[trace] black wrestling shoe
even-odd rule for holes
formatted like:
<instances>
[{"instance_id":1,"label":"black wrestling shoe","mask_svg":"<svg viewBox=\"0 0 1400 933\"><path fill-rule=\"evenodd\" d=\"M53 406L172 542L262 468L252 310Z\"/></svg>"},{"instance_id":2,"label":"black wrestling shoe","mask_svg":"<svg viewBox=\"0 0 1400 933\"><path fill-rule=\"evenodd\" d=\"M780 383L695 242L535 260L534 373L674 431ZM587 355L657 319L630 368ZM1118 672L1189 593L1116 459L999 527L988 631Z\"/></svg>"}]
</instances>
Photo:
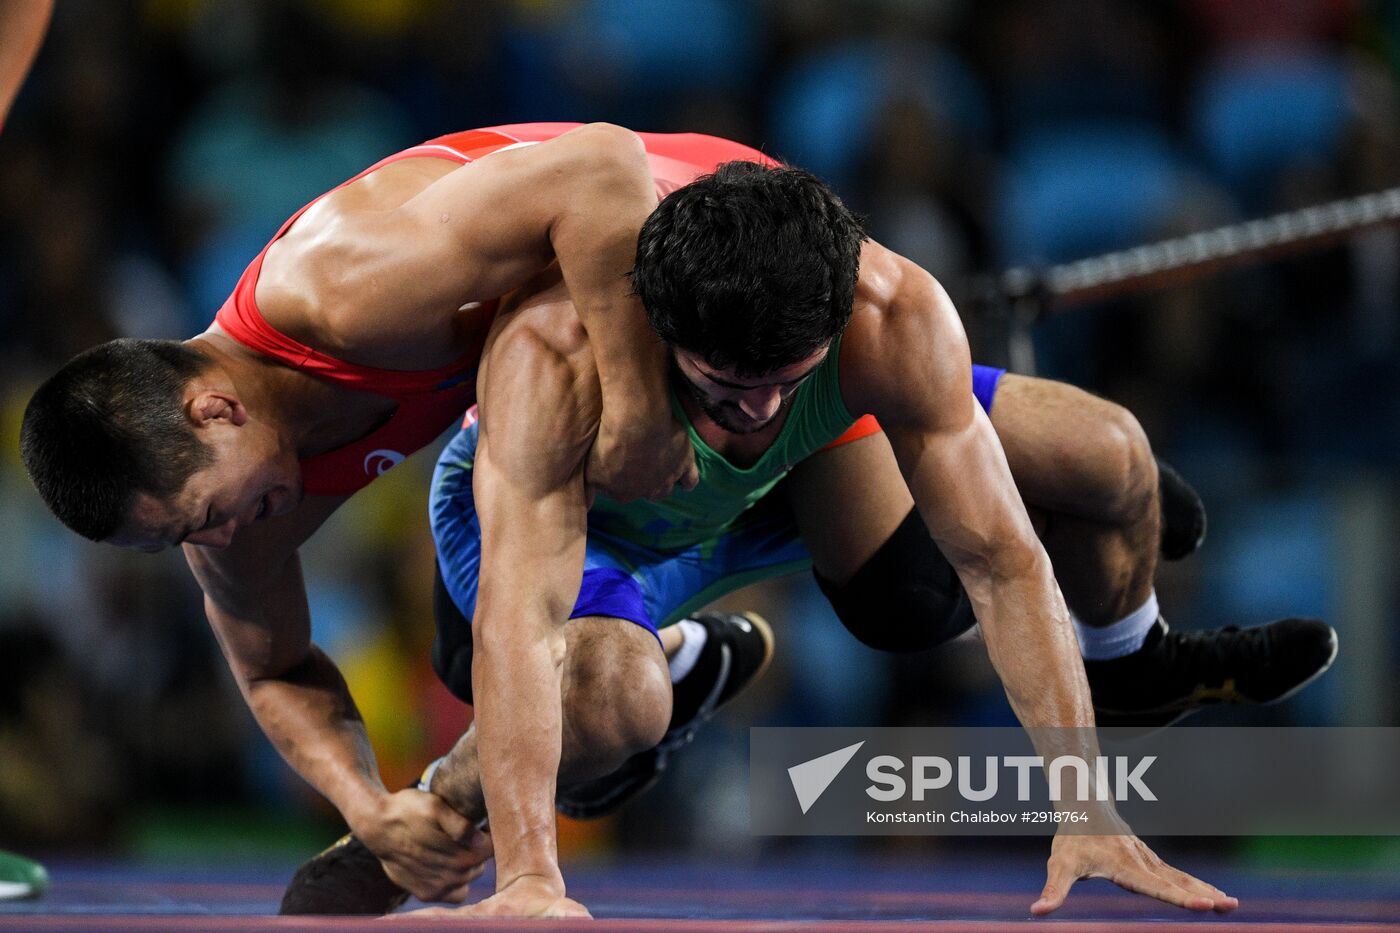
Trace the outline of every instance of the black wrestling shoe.
<instances>
[{"instance_id":1,"label":"black wrestling shoe","mask_svg":"<svg viewBox=\"0 0 1400 933\"><path fill-rule=\"evenodd\" d=\"M354 835L347 834L331 846L299 867L285 891L279 909L279 915L381 915L391 913L408 899L409 894L389 879L377 857Z\"/></svg>"},{"instance_id":2,"label":"black wrestling shoe","mask_svg":"<svg viewBox=\"0 0 1400 933\"><path fill-rule=\"evenodd\" d=\"M1176 561L1192 554L1203 544L1207 530L1207 519L1204 505L1195 489L1169 464L1157 457L1161 519L1160 555L1167 561Z\"/></svg>"},{"instance_id":3,"label":"black wrestling shoe","mask_svg":"<svg viewBox=\"0 0 1400 933\"><path fill-rule=\"evenodd\" d=\"M574 819L591 819L610 814L657 782L667 766L671 755L692 741L699 729L726 703L762 674L772 659L775 639L767 622L756 613L733 614L702 611L689 617L706 628L708 637L694 668L673 687L673 708L670 727L658 746L630 757L619 769L601 778L559 789L555 803L559 812Z\"/></svg>"},{"instance_id":4,"label":"black wrestling shoe","mask_svg":"<svg viewBox=\"0 0 1400 933\"><path fill-rule=\"evenodd\" d=\"M1326 671L1334 661L1338 648L1337 635L1330 625L1315 619L1286 619L1244 630L1233 626L1211 631L1171 632L1160 616L1142 648L1130 655L1107 661L1084 661L1099 726L1162 728L1203 707L1221 704L1268 704L1289 698Z\"/></svg>"}]
</instances>

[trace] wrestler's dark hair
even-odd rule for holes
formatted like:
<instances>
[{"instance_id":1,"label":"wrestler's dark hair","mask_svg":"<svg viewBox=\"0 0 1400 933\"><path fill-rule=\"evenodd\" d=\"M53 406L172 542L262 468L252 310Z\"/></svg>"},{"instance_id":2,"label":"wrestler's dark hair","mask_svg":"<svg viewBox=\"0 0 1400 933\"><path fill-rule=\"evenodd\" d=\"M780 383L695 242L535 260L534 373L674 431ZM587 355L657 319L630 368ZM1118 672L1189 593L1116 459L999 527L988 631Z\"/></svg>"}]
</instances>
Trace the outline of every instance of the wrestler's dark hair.
<instances>
[{"instance_id":1,"label":"wrestler's dark hair","mask_svg":"<svg viewBox=\"0 0 1400 933\"><path fill-rule=\"evenodd\" d=\"M643 224L631 281L657 333L670 345L698 354L712 366L758 376L806 358L840 334L850 319L864 233L862 225L828 186L804 170L734 161L666 196Z\"/></svg>"},{"instance_id":2,"label":"wrestler's dark hair","mask_svg":"<svg viewBox=\"0 0 1400 933\"><path fill-rule=\"evenodd\" d=\"M48 507L65 526L91 540L100 541L114 535L126 520L138 491L164 499L177 494L192 474L212 461L212 453L195 434L182 405L182 388L212 362L203 354L179 341L118 339L81 352L38 388L26 408L21 429L21 457L30 478Z\"/></svg>"}]
</instances>

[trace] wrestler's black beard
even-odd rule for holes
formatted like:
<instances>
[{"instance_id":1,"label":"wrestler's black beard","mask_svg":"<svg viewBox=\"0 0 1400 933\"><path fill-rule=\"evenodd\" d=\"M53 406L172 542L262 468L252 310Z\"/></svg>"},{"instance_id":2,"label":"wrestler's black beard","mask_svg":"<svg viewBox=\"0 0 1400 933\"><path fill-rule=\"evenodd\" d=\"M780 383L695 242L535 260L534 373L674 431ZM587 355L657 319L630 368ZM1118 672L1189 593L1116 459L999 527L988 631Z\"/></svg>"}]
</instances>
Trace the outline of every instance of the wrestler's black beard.
<instances>
[{"instance_id":1,"label":"wrestler's black beard","mask_svg":"<svg viewBox=\"0 0 1400 933\"><path fill-rule=\"evenodd\" d=\"M760 423L755 423L744 415L737 405L731 402L717 402L706 395L677 369L673 367L673 378L715 424L724 430L736 434L745 434L756 433L770 426L792 401L791 397L785 399L772 417Z\"/></svg>"}]
</instances>

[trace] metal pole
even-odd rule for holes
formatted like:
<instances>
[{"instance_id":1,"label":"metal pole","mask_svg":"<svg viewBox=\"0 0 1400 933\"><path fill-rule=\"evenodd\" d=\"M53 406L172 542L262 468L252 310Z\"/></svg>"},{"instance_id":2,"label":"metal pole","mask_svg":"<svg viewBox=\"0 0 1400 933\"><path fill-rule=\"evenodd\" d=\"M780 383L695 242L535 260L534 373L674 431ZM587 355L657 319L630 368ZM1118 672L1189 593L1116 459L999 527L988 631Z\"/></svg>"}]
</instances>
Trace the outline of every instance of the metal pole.
<instances>
[{"instance_id":1,"label":"metal pole","mask_svg":"<svg viewBox=\"0 0 1400 933\"><path fill-rule=\"evenodd\" d=\"M1030 312L1035 320L1058 313L1080 303L1190 282L1223 269L1314 249L1371 228L1400 224L1400 187L1371 194L1345 199L1050 267L1042 271L1016 267L1000 275L1001 291L1010 297L1026 293L1026 281L1036 281L1041 299Z\"/></svg>"}]
</instances>

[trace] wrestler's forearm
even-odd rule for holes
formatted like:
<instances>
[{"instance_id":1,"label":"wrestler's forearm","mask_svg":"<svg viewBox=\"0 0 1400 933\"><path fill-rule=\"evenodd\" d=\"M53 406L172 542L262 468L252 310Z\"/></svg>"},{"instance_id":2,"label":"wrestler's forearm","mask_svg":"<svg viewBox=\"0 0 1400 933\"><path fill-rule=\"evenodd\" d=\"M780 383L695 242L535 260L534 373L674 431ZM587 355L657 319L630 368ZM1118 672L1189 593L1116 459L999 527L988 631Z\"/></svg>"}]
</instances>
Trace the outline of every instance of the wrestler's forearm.
<instances>
[{"instance_id":1,"label":"wrestler's forearm","mask_svg":"<svg viewBox=\"0 0 1400 933\"><path fill-rule=\"evenodd\" d=\"M303 663L275 677L252 680L243 687L247 702L261 728L288 764L333 804L351 826L372 817L385 790L378 773L377 764L361 717L337 666L314 644Z\"/></svg>"},{"instance_id":2,"label":"wrestler's forearm","mask_svg":"<svg viewBox=\"0 0 1400 933\"><path fill-rule=\"evenodd\" d=\"M1082 662L1063 598L1051 573L1049 559L1037 542L1027 542L985 562L977 571L963 571L963 579L991 659L1019 721L1028 728L1045 727L1093 726L1092 705Z\"/></svg>"},{"instance_id":3,"label":"wrestler's forearm","mask_svg":"<svg viewBox=\"0 0 1400 933\"><path fill-rule=\"evenodd\" d=\"M963 583L995 666L1015 712L1025 727L1093 725L1092 709L1085 675L1065 603L1054 579L1050 561L1033 528L989 421L968 397L972 418L946 432L893 429L889 437L922 517Z\"/></svg>"},{"instance_id":4,"label":"wrestler's forearm","mask_svg":"<svg viewBox=\"0 0 1400 933\"><path fill-rule=\"evenodd\" d=\"M605 422L621 427L635 426L654 428L656 423L669 424L672 417L666 389L669 359L665 348L647 322L640 304L633 299L602 309L595 309L591 323L584 321L597 359ZM609 348L601 354L598 348Z\"/></svg>"},{"instance_id":5,"label":"wrestler's forearm","mask_svg":"<svg viewBox=\"0 0 1400 933\"><path fill-rule=\"evenodd\" d=\"M984 567L1001 569L986 573L962 573L991 659L1015 714L1031 739L1037 754L1046 764L1066 755L1093 763L1100 752L1094 727L1092 702L1080 654L1058 586L1051 575L1049 560L1036 540L1001 550L1020 554L1008 560L992 558ZM1072 802L1076 810L1090 812L1100 832L1125 832L1112 803Z\"/></svg>"},{"instance_id":6,"label":"wrestler's forearm","mask_svg":"<svg viewBox=\"0 0 1400 933\"><path fill-rule=\"evenodd\" d=\"M482 783L498 865L497 890L502 889L518 878L531 874L557 884L562 895L563 882L558 863L555 794L562 743L561 679L564 650L562 631L534 605L481 605L473 625L474 642L473 675L478 751Z\"/></svg>"},{"instance_id":7,"label":"wrestler's forearm","mask_svg":"<svg viewBox=\"0 0 1400 933\"><path fill-rule=\"evenodd\" d=\"M1037 537L989 423L979 410L969 423L945 433L892 429L890 439L922 518L960 578L979 624L990 655L1018 719L1027 727L1093 725L1087 682L1066 607L1052 572L1050 560Z\"/></svg>"},{"instance_id":8,"label":"wrestler's forearm","mask_svg":"<svg viewBox=\"0 0 1400 933\"><path fill-rule=\"evenodd\" d=\"M640 138L618 127L592 127L577 132L591 132L595 140L587 171L577 176L567 209L553 223L549 236L572 300L587 333L597 363L607 417L609 404L623 413L665 397L667 355L650 327L642 304L633 294L628 274L634 265L640 228L658 202L650 169Z\"/></svg>"},{"instance_id":9,"label":"wrestler's forearm","mask_svg":"<svg viewBox=\"0 0 1400 933\"><path fill-rule=\"evenodd\" d=\"M298 556L294 553L280 564L243 563L229 553L187 548L191 566L204 589L206 613L241 691L261 728L288 764L336 806L353 828L360 815L372 811L383 788L361 718L341 674L329 657L310 641L310 613Z\"/></svg>"},{"instance_id":10,"label":"wrestler's forearm","mask_svg":"<svg viewBox=\"0 0 1400 933\"><path fill-rule=\"evenodd\" d=\"M565 887L558 863L555 794L563 740L562 682L566 655L566 625L580 591L586 554L587 504L581 466L587 432L574 422L582 409L574 393L576 373L556 353L540 354L537 342L496 344L481 392L483 410L472 482L480 531L481 558L472 624L473 654L472 673L480 780L497 862L497 892L529 876L563 896Z\"/></svg>"}]
</instances>

